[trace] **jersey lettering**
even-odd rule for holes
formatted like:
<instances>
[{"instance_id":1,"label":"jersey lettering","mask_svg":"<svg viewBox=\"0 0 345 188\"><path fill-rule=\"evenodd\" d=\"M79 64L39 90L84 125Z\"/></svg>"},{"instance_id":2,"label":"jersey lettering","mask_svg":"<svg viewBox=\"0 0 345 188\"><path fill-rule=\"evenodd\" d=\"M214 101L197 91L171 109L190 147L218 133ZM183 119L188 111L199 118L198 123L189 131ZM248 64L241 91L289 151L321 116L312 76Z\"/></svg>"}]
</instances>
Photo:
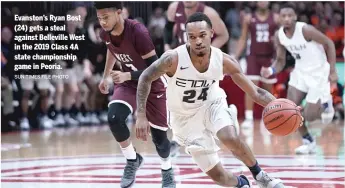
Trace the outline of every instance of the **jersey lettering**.
<instances>
[{"instance_id":1,"label":"jersey lettering","mask_svg":"<svg viewBox=\"0 0 345 188\"><path fill-rule=\"evenodd\" d=\"M262 42L269 42L269 34L270 36L269 29L269 24L267 23L259 23L255 25L256 33L256 41L261 43Z\"/></svg>"},{"instance_id":2,"label":"jersey lettering","mask_svg":"<svg viewBox=\"0 0 345 188\"><path fill-rule=\"evenodd\" d=\"M114 55L117 60L124 63L133 62L133 59L127 54L119 54L115 53Z\"/></svg>"},{"instance_id":3,"label":"jersey lettering","mask_svg":"<svg viewBox=\"0 0 345 188\"><path fill-rule=\"evenodd\" d=\"M296 53L292 53L293 56L296 60L300 60L301 58L300 54Z\"/></svg>"},{"instance_id":4,"label":"jersey lettering","mask_svg":"<svg viewBox=\"0 0 345 188\"><path fill-rule=\"evenodd\" d=\"M204 87L208 87L214 83L215 83L215 80L190 80L188 79L176 78L176 83L174 83L178 86L183 87L188 87L197 88Z\"/></svg>"}]
</instances>

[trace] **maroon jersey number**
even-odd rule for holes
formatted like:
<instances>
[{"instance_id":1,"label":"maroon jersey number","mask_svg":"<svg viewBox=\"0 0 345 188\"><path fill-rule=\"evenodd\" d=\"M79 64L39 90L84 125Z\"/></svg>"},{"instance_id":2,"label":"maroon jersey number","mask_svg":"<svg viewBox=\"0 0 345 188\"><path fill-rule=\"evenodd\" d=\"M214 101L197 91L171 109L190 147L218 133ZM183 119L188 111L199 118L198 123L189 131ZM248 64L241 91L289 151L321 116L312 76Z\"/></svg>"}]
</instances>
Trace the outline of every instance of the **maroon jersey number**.
<instances>
[{"instance_id":1,"label":"maroon jersey number","mask_svg":"<svg viewBox=\"0 0 345 188\"><path fill-rule=\"evenodd\" d=\"M269 38L270 34L269 31L256 31L256 41L261 43L262 42L269 42Z\"/></svg>"}]
</instances>

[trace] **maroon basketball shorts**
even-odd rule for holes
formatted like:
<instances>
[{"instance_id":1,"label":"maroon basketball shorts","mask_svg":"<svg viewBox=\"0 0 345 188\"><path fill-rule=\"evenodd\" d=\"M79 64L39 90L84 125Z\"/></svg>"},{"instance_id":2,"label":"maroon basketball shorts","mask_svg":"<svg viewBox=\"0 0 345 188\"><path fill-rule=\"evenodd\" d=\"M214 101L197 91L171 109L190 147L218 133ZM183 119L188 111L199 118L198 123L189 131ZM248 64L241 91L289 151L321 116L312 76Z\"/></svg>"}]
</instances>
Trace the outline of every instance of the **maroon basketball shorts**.
<instances>
[{"instance_id":1,"label":"maroon basketball shorts","mask_svg":"<svg viewBox=\"0 0 345 188\"><path fill-rule=\"evenodd\" d=\"M270 76L272 77L266 78L262 77L260 73L262 67L270 67L272 64L272 57L266 56L263 57L261 56L250 55L246 57L247 63L247 71L246 73L249 79L250 79L253 81L260 81L264 83L271 84L273 84L277 82L276 76L274 75Z\"/></svg>"},{"instance_id":2,"label":"maroon basketball shorts","mask_svg":"<svg viewBox=\"0 0 345 188\"><path fill-rule=\"evenodd\" d=\"M161 130L165 131L168 130L167 117L166 96L165 92L161 92L157 93L150 93L150 94L147 101L147 117L151 127ZM128 87L120 85L115 85L114 87L114 91L111 102L109 102L108 106L113 103L122 103L126 105L130 108L132 114L134 114L136 110L136 88Z\"/></svg>"}]
</instances>

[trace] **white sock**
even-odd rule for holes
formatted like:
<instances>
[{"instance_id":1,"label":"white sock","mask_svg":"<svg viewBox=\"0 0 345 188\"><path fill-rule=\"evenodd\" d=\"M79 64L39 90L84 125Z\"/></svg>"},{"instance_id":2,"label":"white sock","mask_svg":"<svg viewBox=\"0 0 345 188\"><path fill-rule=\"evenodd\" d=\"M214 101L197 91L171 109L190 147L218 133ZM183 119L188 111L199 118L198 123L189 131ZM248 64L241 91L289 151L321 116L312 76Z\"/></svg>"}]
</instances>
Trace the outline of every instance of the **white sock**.
<instances>
[{"instance_id":1,"label":"white sock","mask_svg":"<svg viewBox=\"0 0 345 188\"><path fill-rule=\"evenodd\" d=\"M123 154L127 160L135 160L136 158L136 153L132 144L132 142L128 147L124 148L121 148Z\"/></svg>"},{"instance_id":2,"label":"white sock","mask_svg":"<svg viewBox=\"0 0 345 188\"><path fill-rule=\"evenodd\" d=\"M251 110L245 110L245 119L252 120L253 120L253 111Z\"/></svg>"},{"instance_id":3,"label":"white sock","mask_svg":"<svg viewBox=\"0 0 345 188\"><path fill-rule=\"evenodd\" d=\"M166 158L161 158L161 169L163 170L167 170L171 168L172 168L172 166L171 162L170 157Z\"/></svg>"}]
</instances>

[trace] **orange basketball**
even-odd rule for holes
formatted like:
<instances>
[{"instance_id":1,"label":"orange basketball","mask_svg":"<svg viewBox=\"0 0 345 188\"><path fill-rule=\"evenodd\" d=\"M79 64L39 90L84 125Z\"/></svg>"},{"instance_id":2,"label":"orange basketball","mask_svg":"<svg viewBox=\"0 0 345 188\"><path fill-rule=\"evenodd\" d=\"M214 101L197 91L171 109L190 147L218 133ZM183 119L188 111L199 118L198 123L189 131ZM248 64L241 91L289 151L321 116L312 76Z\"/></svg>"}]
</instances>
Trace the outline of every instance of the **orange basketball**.
<instances>
[{"instance_id":1,"label":"orange basketball","mask_svg":"<svg viewBox=\"0 0 345 188\"><path fill-rule=\"evenodd\" d=\"M300 111L295 103L287 99L276 99L268 104L265 108L263 112L263 120L266 127L268 131L272 133L273 135L282 136L288 135L293 132L294 132L298 129L300 125L302 120Z\"/></svg>"}]
</instances>

